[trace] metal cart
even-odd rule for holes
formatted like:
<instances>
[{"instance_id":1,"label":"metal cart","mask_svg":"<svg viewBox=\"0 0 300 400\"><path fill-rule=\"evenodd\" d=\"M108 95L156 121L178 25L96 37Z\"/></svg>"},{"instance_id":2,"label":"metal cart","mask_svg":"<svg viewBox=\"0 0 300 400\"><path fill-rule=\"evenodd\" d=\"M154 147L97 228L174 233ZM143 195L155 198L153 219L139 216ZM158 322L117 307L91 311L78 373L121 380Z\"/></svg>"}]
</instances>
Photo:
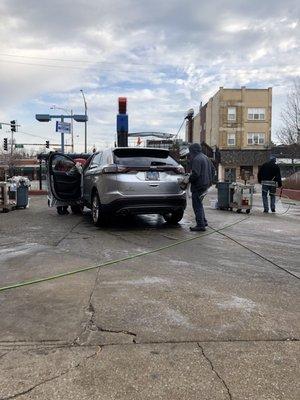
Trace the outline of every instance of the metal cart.
<instances>
[{"instance_id":1,"label":"metal cart","mask_svg":"<svg viewBox=\"0 0 300 400\"><path fill-rule=\"evenodd\" d=\"M16 203L16 208L23 208L25 209L28 205L29 200L28 196L28 192L30 185L31 187L30 181L27 177L21 176L13 176L12 178L8 179L10 186L9 195L10 199L15 201Z\"/></svg>"},{"instance_id":2,"label":"metal cart","mask_svg":"<svg viewBox=\"0 0 300 400\"><path fill-rule=\"evenodd\" d=\"M218 209L223 210L228 210L232 211L234 208L239 213L244 210L249 214L253 204L254 185L246 184L235 183L225 182L217 182L218 196Z\"/></svg>"},{"instance_id":3,"label":"metal cart","mask_svg":"<svg viewBox=\"0 0 300 400\"><path fill-rule=\"evenodd\" d=\"M10 200L9 191L11 184L7 182L0 182L0 210L3 212L7 212L15 208L16 204L16 201L11 199Z\"/></svg>"},{"instance_id":4,"label":"metal cart","mask_svg":"<svg viewBox=\"0 0 300 400\"><path fill-rule=\"evenodd\" d=\"M247 212L245 213L250 213L251 208L252 210L253 201L254 185L248 184L232 183L229 187L229 209L231 210L235 209L238 213L242 212L243 209Z\"/></svg>"}]
</instances>

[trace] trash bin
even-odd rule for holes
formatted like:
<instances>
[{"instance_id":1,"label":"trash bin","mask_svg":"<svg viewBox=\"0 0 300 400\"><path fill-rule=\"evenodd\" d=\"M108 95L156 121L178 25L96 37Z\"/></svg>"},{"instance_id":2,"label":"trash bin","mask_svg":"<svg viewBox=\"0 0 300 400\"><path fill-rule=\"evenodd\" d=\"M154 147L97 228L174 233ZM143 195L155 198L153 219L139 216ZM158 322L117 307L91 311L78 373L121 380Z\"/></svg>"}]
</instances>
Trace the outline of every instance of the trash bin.
<instances>
[{"instance_id":1,"label":"trash bin","mask_svg":"<svg viewBox=\"0 0 300 400\"><path fill-rule=\"evenodd\" d=\"M14 199L16 203L15 204L16 208L26 208L28 205L28 190L30 185L30 181L27 177L19 176L15 176L9 179L9 180L11 184L10 193L10 198Z\"/></svg>"},{"instance_id":2,"label":"trash bin","mask_svg":"<svg viewBox=\"0 0 300 400\"><path fill-rule=\"evenodd\" d=\"M218 208L221 209L228 209L230 206L230 195L229 190L230 192L230 187L231 183L229 182L219 182L217 183L218 197Z\"/></svg>"},{"instance_id":3,"label":"trash bin","mask_svg":"<svg viewBox=\"0 0 300 400\"><path fill-rule=\"evenodd\" d=\"M28 204L28 186L24 181L20 181L20 182L17 188L17 198L16 207L19 208L26 208Z\"/></svg>"}]
</instances>

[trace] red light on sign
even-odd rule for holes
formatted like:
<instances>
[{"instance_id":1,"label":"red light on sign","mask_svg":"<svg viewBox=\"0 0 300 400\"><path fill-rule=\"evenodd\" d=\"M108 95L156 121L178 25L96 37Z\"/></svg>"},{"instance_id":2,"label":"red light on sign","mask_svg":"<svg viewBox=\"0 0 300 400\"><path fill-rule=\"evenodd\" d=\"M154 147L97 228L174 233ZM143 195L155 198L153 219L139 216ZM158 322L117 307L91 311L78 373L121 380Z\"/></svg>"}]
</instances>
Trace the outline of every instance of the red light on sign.
<instances>
[{"instance_id":1,"label":"red light on sign","mask_svg":"<svg viewBox=\"0 0 300 400\"><path fill-rule=\"evenodd\" d=\"M127 98L125 97L120 97L118 98L119 108L119 114L126 114L127 104Z\"/></svg>"}]
</instances>

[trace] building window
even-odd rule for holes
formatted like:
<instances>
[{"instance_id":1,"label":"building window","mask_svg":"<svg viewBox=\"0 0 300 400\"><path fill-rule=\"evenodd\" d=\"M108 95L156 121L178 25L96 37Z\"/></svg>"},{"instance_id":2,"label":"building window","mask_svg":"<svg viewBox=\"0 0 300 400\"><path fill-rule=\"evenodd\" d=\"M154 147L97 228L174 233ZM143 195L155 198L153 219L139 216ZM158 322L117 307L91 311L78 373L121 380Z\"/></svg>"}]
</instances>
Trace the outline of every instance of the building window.
<instances>
[{"instance_id":1,"label":"building window","mask_svg":"<svg viewBox=\"0 0 300 400\"><path fill-rule=\"evenodd\" d=\"M227 134L227 142L228 146L235 146L236 144L236 135L234 133L231 133Z\"/></svg>"},{"instance_id":2,"label":"building window","mask_svg":"<svg viewBox=\"0 0 300 400\"><path fill-rule=\"evenodd\" d=\"M265 134L263 133L248 133L248 145L261 145L265 143Z\"/></svg>"},{"instance_id":3,"label":"building window","mask_svg":"<svg viewBox=\"0 0 300 400\"><path fill-rule=\"evenodd\" d=\"M236 108L234 107L229 107L228 110L228 121L236 121Z\"/></svg>"},{"instance_id":4,"label":"building window","mask_svg":"<svg viewBox=\"0 0 300 400\"><path fill-rule=\"evenodd\" d=\"M248 120L265 120L265 108L248 108Z\"/></svg>"}]
</instances>

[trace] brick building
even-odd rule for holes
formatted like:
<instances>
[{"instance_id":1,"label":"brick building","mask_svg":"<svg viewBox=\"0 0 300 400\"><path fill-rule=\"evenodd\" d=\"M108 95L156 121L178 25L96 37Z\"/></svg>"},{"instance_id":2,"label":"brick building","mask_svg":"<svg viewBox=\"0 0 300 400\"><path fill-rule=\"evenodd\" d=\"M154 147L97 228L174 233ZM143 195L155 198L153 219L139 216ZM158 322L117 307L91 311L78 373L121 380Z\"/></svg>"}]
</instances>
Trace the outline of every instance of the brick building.
<instances>
[{"instance_id":1,"label":"brick building","mask_svg":"<svg viewBox=\"0 0 300 400\"><path fill-rule=\"evenodd\" d=\"M244 87L237 89L227 89L220 87L217 93L204 105L200 104L199 113L187 122L186 133L187 141L192 142L205 143L212 148L220 150L220 161L218 173L220 180L235 179L243 179L246 172L254 181L260 165L267 160L271 143L272 98L272 88L264 89L251 89Z\"/></svg>"}]
</instances>

